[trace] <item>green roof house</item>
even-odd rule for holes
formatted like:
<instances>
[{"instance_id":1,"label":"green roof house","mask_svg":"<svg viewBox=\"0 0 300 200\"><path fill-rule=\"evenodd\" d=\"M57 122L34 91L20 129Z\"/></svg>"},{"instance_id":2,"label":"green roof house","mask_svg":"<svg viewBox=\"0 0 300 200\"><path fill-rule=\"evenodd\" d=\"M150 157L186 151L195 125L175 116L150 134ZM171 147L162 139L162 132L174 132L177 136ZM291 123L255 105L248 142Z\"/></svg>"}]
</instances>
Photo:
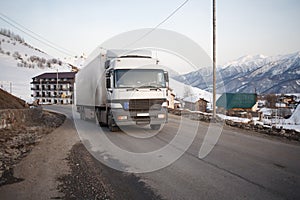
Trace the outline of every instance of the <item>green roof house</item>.
<instances>
[{"instance_id":1,"label":"green roof house","mask_svg":"<svg viewBox=\"0 0 300 200\"><path fill-rule=\"evenodd\" d=\"M228 111L256 111L257 109L257 94L253 93L223 93L221 97L216 101L216 107L217 105L219 111L221 112Z\"/></svg>"}]
</instances>

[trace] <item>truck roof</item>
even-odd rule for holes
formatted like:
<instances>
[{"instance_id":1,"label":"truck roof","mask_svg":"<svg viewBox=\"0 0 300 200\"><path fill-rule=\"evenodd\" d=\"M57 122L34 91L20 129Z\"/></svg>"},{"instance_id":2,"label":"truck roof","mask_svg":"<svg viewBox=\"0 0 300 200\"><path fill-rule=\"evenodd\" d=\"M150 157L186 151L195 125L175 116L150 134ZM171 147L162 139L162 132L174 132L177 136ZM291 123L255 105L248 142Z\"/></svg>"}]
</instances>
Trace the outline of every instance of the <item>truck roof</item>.
<instances>
[{"instance_id":1,"label":"truck roof","mask_svg":"<svg viewBox=\"0 0 300 200\"><path fill-rule=\"evenodd\" d=\"M152 56L152 52L149 50L137 49L139 50L122 49L109 49L106 54L108 58L112 58L125 57L125 56L130 57L139 57L137 56L143 57L147 57L151 58Z\"/></svg>"},{"instance_id":2,"label":"truck roof","mask_svg":"<svg viewBox=\"0 0 300 200\"><path fill-rule=\"evenodd\" d=\"M112 60L110 64L112 68L117 69L136 68L147 68L151 69L160 68L157 64L157 60L152 58L146 57L120 57L122 58L117 58Z\"/></svg>"}]
</instances>

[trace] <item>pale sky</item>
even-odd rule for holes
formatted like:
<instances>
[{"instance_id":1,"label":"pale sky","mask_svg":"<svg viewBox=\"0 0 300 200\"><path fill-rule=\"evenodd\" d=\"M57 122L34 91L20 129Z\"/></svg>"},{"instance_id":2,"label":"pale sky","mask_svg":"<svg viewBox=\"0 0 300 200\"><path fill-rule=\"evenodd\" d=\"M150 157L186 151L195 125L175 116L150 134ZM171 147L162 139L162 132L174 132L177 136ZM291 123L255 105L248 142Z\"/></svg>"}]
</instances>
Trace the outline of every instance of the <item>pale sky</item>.
<instances>
[{"instance_id":1,"label":"pale sky","mask_svg":"<svg viewBox=\"0 0 300 200\"><path fill-rule=\"evenodd\" d=\"M99 45L113 36L130 30L154 27L185 1L183 0L122 0L86 0L53 0L49 1L37 0L0 0L0 12L22 25L52 42L79 55L83 53L88 55ZM219 65L248 54L254 55L263 54L267 56L292 53L300 50L300 0L217 0L217 40L218 44L217 53L218 57L217 61ZM175 31L188 37L198 43L210 56L212 52L212 0L189 0L189 2L159 28ZM0 19L0 27L9 29L22 36L29 43L56 57L64 58L66 56L34 40Z\"/></svg>"}]
</instances>

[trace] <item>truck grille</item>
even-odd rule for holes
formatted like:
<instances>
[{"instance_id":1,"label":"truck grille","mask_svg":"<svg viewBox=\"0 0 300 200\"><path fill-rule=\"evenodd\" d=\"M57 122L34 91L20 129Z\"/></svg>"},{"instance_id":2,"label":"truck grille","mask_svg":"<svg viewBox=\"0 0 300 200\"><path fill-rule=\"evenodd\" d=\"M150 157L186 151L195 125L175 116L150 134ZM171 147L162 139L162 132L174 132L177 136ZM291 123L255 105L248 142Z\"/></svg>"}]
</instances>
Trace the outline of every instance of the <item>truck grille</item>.
<instances>
[{"instance_id":1,"label":"truck grille","mask_svg":"<svg viewBox=\"0 0 300 200\"><path fill-rule=\"evenodd\" d=\"M130 99L129 102L129 111L142 110L149 111L150 109L153 110L160 110L161 108L161 106L164 101L163 99Z\"/></svg>"}]
</instances>

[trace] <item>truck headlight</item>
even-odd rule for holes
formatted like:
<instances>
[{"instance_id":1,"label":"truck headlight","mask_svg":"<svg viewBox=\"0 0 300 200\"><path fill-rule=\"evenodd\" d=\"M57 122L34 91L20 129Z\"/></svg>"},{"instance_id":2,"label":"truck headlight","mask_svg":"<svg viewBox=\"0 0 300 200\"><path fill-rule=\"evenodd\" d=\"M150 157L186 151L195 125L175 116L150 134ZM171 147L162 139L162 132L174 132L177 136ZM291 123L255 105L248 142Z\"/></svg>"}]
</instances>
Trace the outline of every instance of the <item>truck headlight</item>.
<instances>
[{"instance_id":1,"label":"truck headlight","mask_svg":"<svg viewBox=\"0 0 300 200\"><path fill-rule=\"evenodd\" d=\"M117 120L121 121L122 120L127 120L127 116L125 114L124 116L120 115L121 116L117 116Z\"/></svg>"},{"instance_id":2,"label":"truck headlight","mask_svg":"<svg viewBox=\"0 0 300 200\"><path fill-rule=\"evenodd\" d=\"M161 119L165 118L166 117L165 114L158 114L158 116L157 117Z\"/></svg>"},{"instance_id":3,"label":"truck headlight","mask_svg":"<svg viewBox=\"0 0 300 200\"><path fill-rule=\"evenodd\" d=\"M122 109L123 108L121 104L119 103L111 103L111 108L116 109Z\"/></svg>"}]
</instances>

